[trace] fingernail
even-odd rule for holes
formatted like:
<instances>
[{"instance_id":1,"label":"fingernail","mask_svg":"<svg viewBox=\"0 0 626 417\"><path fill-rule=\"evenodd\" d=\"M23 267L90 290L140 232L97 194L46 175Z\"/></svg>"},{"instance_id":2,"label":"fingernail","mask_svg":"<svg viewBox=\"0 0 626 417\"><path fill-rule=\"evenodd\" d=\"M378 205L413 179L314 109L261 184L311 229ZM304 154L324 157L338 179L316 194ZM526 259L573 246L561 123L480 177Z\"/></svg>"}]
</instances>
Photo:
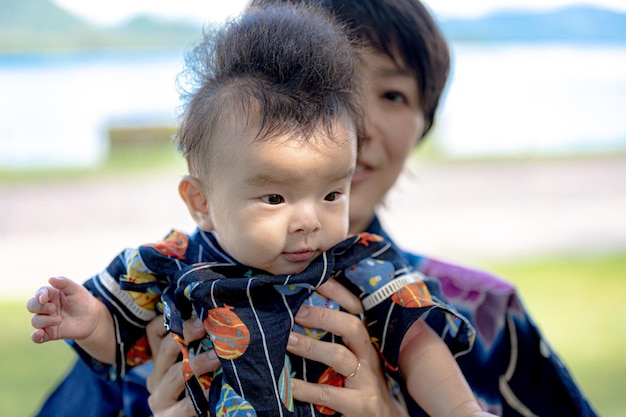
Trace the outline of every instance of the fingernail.
<instances>
[{"instance_id":1,"label":"fingernail","mask_svg":"<svg viewBox=\"0 0 626 417\"><path fill-rule=\"evenodd\" d=\"M307 317L310 311L310 310L308 306L302 306L298 311L296 315L296 317L302 318Z\"/></svg>"},{"instance_id":2,"label":"fingernail","mask_svg":"<svg viewBox=\"0 0 626 417\"><path fill-rule=\"evenodd\" d=\"M298 342L298 338L294 333L290 333L288 340L288 345L293 346L295 346Z\"/></svg>"}]
</instances>

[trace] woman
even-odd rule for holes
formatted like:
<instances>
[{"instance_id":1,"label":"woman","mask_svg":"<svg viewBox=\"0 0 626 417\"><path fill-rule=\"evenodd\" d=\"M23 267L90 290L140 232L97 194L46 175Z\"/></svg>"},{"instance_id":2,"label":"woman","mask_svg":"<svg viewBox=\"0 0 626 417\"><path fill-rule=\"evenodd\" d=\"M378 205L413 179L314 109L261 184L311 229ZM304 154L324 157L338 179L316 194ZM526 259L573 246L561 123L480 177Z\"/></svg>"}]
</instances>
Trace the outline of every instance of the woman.
<instances>
[{"instance_id":1,"label":"woman","mask_svg":"<svg viewBox=\"0 0 626 417\"><path fill-rule=\"evenodd\" d=\"M446 43L424 6L416 0L301 0L310 3L318 3L333 13L368 50L364 54L361 70L365 83L366 142L362 148L351 192L351 233L366 231L385 234L376 218L375 210L397 179L409 154L431 127L449 69L449 56ZM489 412L504 415L591 415L595 414L556 355L550 351L523 308L513 286L490 275L411 254L405 255L416 268L439 280L449 301L474 324L478 332L474 350L457 359L477 398ZM305 317L298 317L301 324L322 328L340 334L350 349L350 355L339 345L329 345L295 335L290 351L341 369L344 362L354 363L353 354L363 365L356 376L349 381L355 385L331 390L321 386L302 382L294 386L294 398L321 404L343 412L346 416L389 415L399 411L387 390L374 353L368 343L366 330L345 313L310 308ZM168 341L160 346L170 357L165 354L157 359L148 386L152 394L150 398L154 411L165 411L158 416L167 416L174 407L184 407L185 401L174 402L181 389L179 373L173 368L168 370L166 384L156 382L174 360L175 350ZM361 311L358 302L339 288L326 288L326 293L353 313ZM272 4L272 0L252 0L252 5ZM410 415L420 415L418 410L410 410Z\"/></svg>"},{"instance_id":2,"label":"woman","mask_svg":"<svg viewBox=\"0 0 626 417\"><path fill-rule=\"evenodd\" d=\"M446 43L428 12L418 0L300 0L322 5L337 17L366 49L361 70L366 83L365 93L366 141L362 149L352 186L350 218L351 233L364 231L385 234L374 212L397 179L409 154L431 127L449 69L449 56ZM487 274L407 253L407 260L424 273L438 279L448 300L473 323L478 332L473 350L457 360L474 393L487 411L506 416L560 415L575 416L591 416L595 414L556 355L547 349L538 331L526 313L511 285ZM293 388L294 398L330 407L349 417L407 415L389 391L366 329L357 318L347 313L313 308L300 310L296 320L302 325L326 329L341 336L348 348L295 335L288 346L291 352L341 370L358 361L362 364L357 373L347 381L345 388L335 388L296 381ZM183 389L180 364L175 363L179 350L170 337L162 339L162 324L157 321L151 326L151 344L155 361L147 383L152 411L159 417L195 415L188 399L178 400ZM331 281L322 289L350 313L359 313L363 310L359 300ZM220 364L215 357L202 355L194 359L193 368L197 373L212 370ZM199 337L203 330L188 323L186 338ZM142 404L126 395L141 390L125 389L125 403L131 405ZM112 398L119 404L121 387L109 388ZM252 4L268 4L274 0L253 0ZM420 410L412 409L408 415L423 415ZM79 376L85 373L79 369L73 372ZM63 383L71 385L72 376ZM112 399L103 402L111 405Z\"/></svg>"}]
</instances>

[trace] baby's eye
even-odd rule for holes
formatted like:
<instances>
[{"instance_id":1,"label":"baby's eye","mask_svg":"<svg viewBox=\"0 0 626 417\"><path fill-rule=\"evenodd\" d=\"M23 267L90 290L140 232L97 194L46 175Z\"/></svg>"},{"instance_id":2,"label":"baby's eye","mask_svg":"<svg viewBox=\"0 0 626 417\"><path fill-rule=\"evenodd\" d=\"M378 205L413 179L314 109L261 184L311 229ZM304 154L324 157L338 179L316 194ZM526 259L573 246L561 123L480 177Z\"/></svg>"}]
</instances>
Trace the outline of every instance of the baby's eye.
<instances>
[{"instance_id":1,"label":"baby's eye","mask_svg":"<svg viewBox=\"0 0 626 417\"><path fill-rule=\"evenodd\" d=\"M339 194L340 193L336 191L330 193L325 196L325 201L335 201L337 198Z\"/></svg>"},{"instance_id":2,"label":"baby's eye","mask_svg":"<svg viewBox=\"0 0 626 417\"><path fill-rule=\"evenodd\" d=\"M273 195L269 195L261 197L261 200L271 205L276 205L280 204L284 202L284 198L280 195L276 194L271 194Z\"/></svg>"},{"instance_id":3,"label":"baby's eye","mask_svg":"<svg viewBox=\"0 0 626 417\"><path fill-rule=\"evenodd\" d=\"M403 103L407 102L406 96L402 93L398 91L388 91L383 94L383 97L387 100L391 101L395 103Z\"/></svg>"}]
</instances>

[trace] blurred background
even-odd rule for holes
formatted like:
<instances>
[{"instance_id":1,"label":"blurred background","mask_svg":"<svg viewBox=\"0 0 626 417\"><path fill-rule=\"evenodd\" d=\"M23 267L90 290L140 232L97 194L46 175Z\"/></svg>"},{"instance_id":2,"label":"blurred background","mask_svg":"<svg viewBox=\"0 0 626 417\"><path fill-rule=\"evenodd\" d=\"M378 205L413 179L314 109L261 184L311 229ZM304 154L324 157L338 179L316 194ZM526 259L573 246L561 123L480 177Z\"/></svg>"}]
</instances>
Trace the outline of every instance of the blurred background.
<instances>
[{"instance_id":1,"label":"blurred background","mask_svg":"<svg viewBox=\"0 0 626 417\"><path fill-rule=\"evenodd\" d=\"M626 9L624 1L510 0L425 0L450 41L454 65L434 131L416 153L381 212L383 222L402 246L421 253L494 271L516 284L527 307L602 416L617 417L626 409L626 365L620 355L626 336L626 184ZM0 400L8 415L30 415L75 357L62 342L37 347L29 341L30 321L24 307L26 299L52 275L63 275L81 281L100 271L122 248L160 239L171 227L191 231L192 223L176 193L177 181L186 168L169 143L177 122L179 101L175 81L183 66L185 49L207 29L242 10L246 1L197 0L161 1L0 0L0 250L4 266L0 299L0 321L9 334L0 344Z\"/></svg>"}]
</instances>

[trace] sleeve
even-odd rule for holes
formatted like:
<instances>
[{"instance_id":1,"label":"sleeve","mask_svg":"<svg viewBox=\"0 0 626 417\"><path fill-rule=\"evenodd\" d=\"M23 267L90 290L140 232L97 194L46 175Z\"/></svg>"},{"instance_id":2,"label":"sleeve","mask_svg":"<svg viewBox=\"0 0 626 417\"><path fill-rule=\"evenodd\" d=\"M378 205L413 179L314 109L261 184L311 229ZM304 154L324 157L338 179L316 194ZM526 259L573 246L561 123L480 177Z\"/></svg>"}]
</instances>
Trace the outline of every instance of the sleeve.
<instances>
[{"instance_id":1,"label":"sleeve","mask_svg":"<svg viewBox=\"0 0 626 417\"><path fill-rule=\"evenodd\" d=\"M158 277L146 265L143 259L141 248L133 248L125 250L117 256L105 270L88 280L84 285L96 298L103 302L112 316L115 328L116 351L116 363L112 366L101 363L92 358L77 345L73 342L69 342L79 355L96 374L111 380L116 380L124 377L128 368L146 362L150 357L145 328L149 321L156 317L161 289Z\"/></svg>"},{"instance_id":2,"label":"sleeve","mask_svg":"<svg viewBox=\"0 0 626 417\"><path fill-rule=\"evenodd\" d=\"M469 319L476 330L476 337L472 351L456 359L463 373L482 406L493 414L509 416L542 416L546 415L584 417L597 415L563 363L546 341L523 305L514 286L508 282L487 273L432 259L421 258L419 267L424 273L438 281L445 297L459 312Z\"/></svg>"},{"instance_id":3,"label":"sleeve","mask_svg":"<svg viewBox=\"0 0 626 417\"><path fill-rule=\"evenodd\" d=\"M393 373L397 372L401 343L412 325L418 320L423 319L443 340L455 356L463 354L471 349L475 334L470 322L457 312L452 306L447 303L440 290L437 282L426 278L423 274L412 269L394 249L390 247L376 254L376 258L367 257L342 271L348 281L343 284L360 297L365 309L365 317L373 342L381 354L389 371Z\"/></svg>"}]
</instances>

